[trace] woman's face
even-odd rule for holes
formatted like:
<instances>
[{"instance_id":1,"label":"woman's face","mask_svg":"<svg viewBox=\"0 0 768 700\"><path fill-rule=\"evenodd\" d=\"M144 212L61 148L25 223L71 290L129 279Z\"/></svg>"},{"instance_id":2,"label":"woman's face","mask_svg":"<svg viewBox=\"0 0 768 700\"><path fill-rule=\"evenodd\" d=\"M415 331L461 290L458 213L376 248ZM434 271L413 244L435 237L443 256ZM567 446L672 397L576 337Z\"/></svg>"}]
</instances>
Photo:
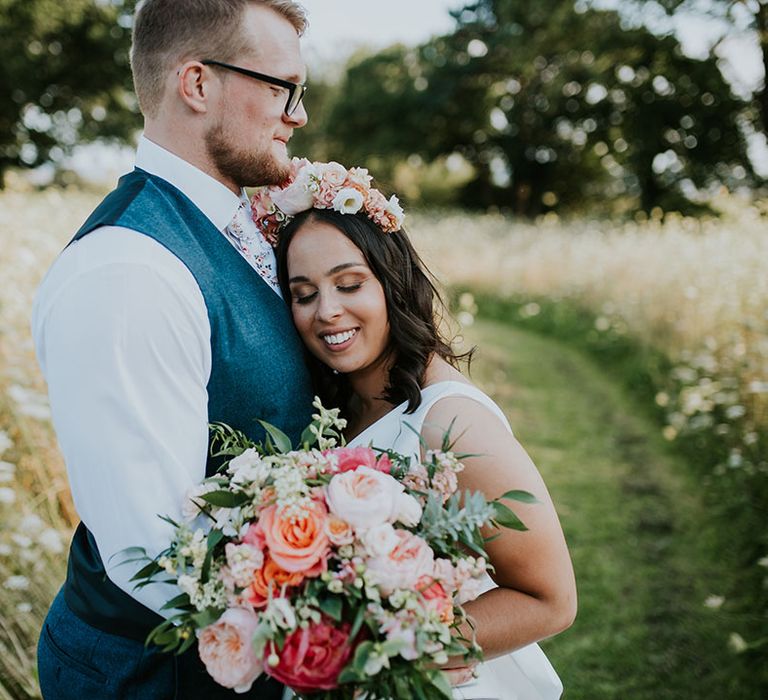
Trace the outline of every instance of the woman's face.
<instances>
[{"instance_id":1,"label":"woman's face","mask_svg":"<svg viewBox=\"0 0 768 700\"><path fill-rule=\"evenodd\" d=\"M352 375L373 367L384 357L389 342L389 327L385 296L382 286L369 267L360 249L333 226L324 222L309 222L296 233L290 244L287 255L287 266L291 298L291 306L294 322L304 342L311 352L325 364L341 373Z\"/></svg>"}]
</instances>

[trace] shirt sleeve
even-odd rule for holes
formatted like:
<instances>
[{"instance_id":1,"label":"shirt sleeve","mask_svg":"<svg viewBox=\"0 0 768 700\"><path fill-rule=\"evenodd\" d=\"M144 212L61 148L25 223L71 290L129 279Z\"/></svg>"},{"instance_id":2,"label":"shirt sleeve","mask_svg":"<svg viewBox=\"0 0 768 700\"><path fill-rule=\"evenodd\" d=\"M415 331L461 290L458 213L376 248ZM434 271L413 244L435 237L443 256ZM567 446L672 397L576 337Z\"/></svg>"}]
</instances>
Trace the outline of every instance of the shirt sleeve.
<instances>
[{"instance_id":1,"label":"shirt sleeve","mask_svg":"<svg viewBox=\"0 0 768 700\"><path fill-rule=\"evenodd\" d=\"M178 259L152 239L133 233L124 255L115 252L121 245L109 246L109 238L96 231L77 244L81 246L49 273L40 291L33 316L33 333L40 363L48 384L53 422L66 464L73 498L80 517L95 538L107 575L116 585L144 605L166 617L171 614L159 608L176 593L168 586L147 586L137 590L130 580L138 565L118 565L122 549L140 546L153 558L168 545L173 529L158 516L180 519L183 494L204 477L208 442L207 385L210 373L210 327L202 294L192 275ZM111 242L122 243L119 234Z\"/></svg>"}]
</instances>

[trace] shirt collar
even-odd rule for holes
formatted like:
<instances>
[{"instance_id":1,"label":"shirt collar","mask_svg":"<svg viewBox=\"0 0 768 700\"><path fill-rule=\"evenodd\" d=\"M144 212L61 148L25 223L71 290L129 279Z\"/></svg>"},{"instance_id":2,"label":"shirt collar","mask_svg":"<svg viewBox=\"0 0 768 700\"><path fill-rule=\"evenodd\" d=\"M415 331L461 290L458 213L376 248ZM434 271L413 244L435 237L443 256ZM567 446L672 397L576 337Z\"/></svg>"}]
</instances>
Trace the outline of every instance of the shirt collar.
<instances>
[{"instance_id":1,"label":"shirt collar","mask_svg":"<svg viewBox=\"0 0 768 700\"><path fill-rule=\"evenodd\" d=\"M174 186L190 199L214 225L217 229L222 230L230 223L241 201L248 201L245 191L241 191L240 197L221 183L196 167L145 137L141 136L138 144L135 163L136 167L165 180Z\"/></svg>"}]
</instances>

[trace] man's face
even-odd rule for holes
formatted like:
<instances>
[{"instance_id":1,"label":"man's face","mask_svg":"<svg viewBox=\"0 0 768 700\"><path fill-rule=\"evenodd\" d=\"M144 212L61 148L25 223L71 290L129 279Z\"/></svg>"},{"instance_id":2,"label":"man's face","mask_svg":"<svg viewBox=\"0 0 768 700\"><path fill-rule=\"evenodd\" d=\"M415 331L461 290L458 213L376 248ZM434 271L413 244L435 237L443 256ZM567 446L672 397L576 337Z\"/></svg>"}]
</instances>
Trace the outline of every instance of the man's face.
<instances>
[{"instance_id":1,"label":"man's face","mask_svg":"<svg viewBox=\"0 0 768 700\"><path fill-rule=\"evenodd\" d=\"M208 130L205 137L207 151L214 166L225 180L237 187L279 184L285 181L288 175L290 162L287 151L287 144L295 128L301 128L308 119L302 103L289 117L284 112L289 90L223 69L212 67L222 81L221 97L214 123ZM300 83L305 81L305 68L300 54L299 39L295 29L288 20L267 7L250 4L244 13L242 31L254 50L231 61L235 65L280 79Z\"/></svg>"}]
</instances>

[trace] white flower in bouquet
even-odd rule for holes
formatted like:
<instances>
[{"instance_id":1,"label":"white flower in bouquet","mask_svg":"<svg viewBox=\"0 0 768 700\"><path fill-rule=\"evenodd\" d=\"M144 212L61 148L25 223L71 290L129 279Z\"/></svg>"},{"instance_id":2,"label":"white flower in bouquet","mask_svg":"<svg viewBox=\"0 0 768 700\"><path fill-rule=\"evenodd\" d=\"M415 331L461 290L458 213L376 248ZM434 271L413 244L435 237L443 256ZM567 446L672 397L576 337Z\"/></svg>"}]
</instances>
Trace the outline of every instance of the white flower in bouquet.
<instances>
[{"instance_id":1,"label":"white flower in bouquet","mask_svg":"<svg viewBox=\"0 0 768 700\"><path fill-rule=\"evenodd\" d=\"M264 562L264 556L261 550L249 544L242 544L238 545L230 542L225 545L225 554L228 567L234 583L241 588L246 588L252 582L255 571L261 568Z\"/></svg>"},{"instance_id":2,"label":"white flower in bouquet","mask_svg":"<svg viewBox=\"0 0 768 700\"><path fill-rule=\"evenodd\" d=\"M349 471L333 476L327 488L327 500L331 512L350 524L358 531L363 531L381 523L394 521L397 516L398 506L398 498L404 491L403 486L388 474L365 467L360 467L354 471Z\"/></svg>"},{"instance_id":3,"label":"white flower in bouquet","mask_svg":"<svg viewBox=\"0 0 768 700\"><path fill-rule=\"evenodd\" d=\"M423 539L405 530L397 530L396 534L400 541L389 553L369 559L367 572L368 578L377 585L385 596L390 595L396 589L413 589L421 577L431 573L434 565L434 558L433 551Z\"/></svg>"},{"instance_id":4,"label":"white flower in bouquet","mask_svg":"<svg viewBox=\"0 0 768 700\"><path fill-rule=\"evenodd\" d=\"M232 477L231 482L234 484L252 484L258 487L262 486L270 473L271 465L264 461L257 451L253 448L249 448L240 455L230 461L227 471Z\"/></svg>"},{"instance_id":5,"label":"white flower in bouquet","mask_svg":"<svg viewBox=\"0 0 768 700\"><path fill-rule=\"evenodd\" d=\"M398 496L396 505L398 509L396 520L408 527L415 527L421 519L423 510L421 505L415 497L409 494L403 493Z\"/></svg>"},{"instance_id":6,"label":"white flower in bouquet","mask_svg":"<svg viewBox=\"0 0 768 700\"><path fill-rule=\"evenodd\" d=\"M360 537L362 543L369 555L374 557L385 556L391 552L400 542L395 529L390 523L382 523L371 528L363 532Z\"/></svg>"}]
</instances>

